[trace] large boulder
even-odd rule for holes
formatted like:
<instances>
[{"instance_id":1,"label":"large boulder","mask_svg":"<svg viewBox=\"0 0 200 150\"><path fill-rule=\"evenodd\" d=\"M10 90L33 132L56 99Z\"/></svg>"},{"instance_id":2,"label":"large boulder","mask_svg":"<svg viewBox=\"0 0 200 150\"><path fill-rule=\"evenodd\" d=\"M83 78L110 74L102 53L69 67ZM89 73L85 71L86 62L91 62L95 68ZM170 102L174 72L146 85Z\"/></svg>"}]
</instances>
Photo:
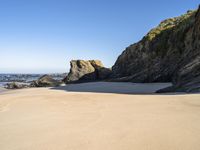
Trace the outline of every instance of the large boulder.
<instances>
[{"instance_id":1,"label":"large boulder","mask_svg":"<svg viewBox=\"0 0 200 150\"><path fill-rule=\"evenodd\" d=\"M66 78L64 80L65 83L76 82L94 81L98 80L102 80L107 78L111 73L111 69L105 68L102 63L101 61L97 60L72 60L70 63L71 69L70 67L70 71Z\"/></svg>"},{"instance_id":2,"label":"large boulder","mask_svg":"<svg viewBox=\"0 0 200 150\"><path fill-rule=\"evenodd\" d=\"M117 81L148 82L173 82L174 86L169 90L178 91L187 91L185 92L199 91L200 87L200 9L197 11L189 11L184 15L175 18L171 18L164 21L157 27L153 29L140 41L130 46L120 55L112 68L113 73L112 78Z\"/></svg>"},{"instance_id":3,"label":"large boulder","mask_svg":"<svg viewBox=\"0 0 200 150\"><path fill-rule=\"evenodd\" d=\"M37 80L35 82L34 80L31 84L31 87L50 87L59 86L61 83L58 81L54 79L50 76L49 75L45 75L41 77Z\"/></svg>"}]
</instances>

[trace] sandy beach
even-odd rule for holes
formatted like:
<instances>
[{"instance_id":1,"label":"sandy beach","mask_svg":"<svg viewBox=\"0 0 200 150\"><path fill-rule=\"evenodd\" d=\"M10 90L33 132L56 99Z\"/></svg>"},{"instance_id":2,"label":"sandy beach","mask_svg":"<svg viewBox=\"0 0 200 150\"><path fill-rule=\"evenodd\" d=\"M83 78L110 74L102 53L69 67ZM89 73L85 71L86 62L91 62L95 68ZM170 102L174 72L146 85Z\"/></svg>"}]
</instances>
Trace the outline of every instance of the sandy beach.
<instances>
[{"instance_id":1,"label":"sandy beach","mask_svg":"<svg viewBox=\"0 0 200 150\"><path fill-rule=\"evenodd\" d=\"M105 83L102 82L98 83L76 84L57 88L37 88L17 90L7 91L0 93L0 149L3 150L200 150L200 94L186 94L182 93L172 94L152 94L158 89L169 85L163 84L142 84L120 83Z\"/></svg>"}]
</instances>

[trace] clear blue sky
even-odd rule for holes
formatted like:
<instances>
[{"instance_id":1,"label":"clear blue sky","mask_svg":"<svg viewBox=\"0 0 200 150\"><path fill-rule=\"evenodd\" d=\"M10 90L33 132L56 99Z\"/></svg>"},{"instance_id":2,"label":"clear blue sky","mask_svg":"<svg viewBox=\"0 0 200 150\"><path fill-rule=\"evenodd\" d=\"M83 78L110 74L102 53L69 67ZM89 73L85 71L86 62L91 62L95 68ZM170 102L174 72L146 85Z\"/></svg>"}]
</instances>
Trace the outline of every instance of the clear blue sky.
<instances>
[{"instance_id":1,"label":"clear blue sky","mask_svg":"<svg viewBox=\"0 0 200 150\"><path fill-rule=\"evenodd\" d=\"M0 0L0 73L39 73L62 72L67 72L69 68L69 61L72 59L100 59L107 67L111 67L120 53L129 45L138 41L152 28L158 25L160 21L170 17L178 16L190 9L196 9L200 2L199 0L114 0Z\"/></svg>"}]
</instances>

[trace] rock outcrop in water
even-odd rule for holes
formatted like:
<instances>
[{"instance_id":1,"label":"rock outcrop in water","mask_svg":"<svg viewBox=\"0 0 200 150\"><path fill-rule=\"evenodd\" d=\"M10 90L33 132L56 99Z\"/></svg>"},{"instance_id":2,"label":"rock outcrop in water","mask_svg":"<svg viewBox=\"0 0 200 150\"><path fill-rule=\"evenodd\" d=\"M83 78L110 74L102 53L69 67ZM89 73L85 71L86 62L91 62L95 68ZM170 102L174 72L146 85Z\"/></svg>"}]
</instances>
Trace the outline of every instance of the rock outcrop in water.
<instances>
[{"instance_id":1,"label":"rock outcrop in water","mask_svg":"<svg viewBox=\"0 0 200 150\"><path fill-rule=\"evenodd\" d=\"M52 87L59 86L61 83L58 81L54 79L50 76L49 75L45 75L41 77L37 80L32 82L30 86L33 87Z\"/></svg>"},{"instance_id":2,"label":"rock outcrop in water","mask_svg":"<svg viewBox=\"0 0 200 150\"><path fill-rule=\"evenodd\" d=\"M147 82L173 82L174 86L162 91L180 91L193 92L200 91L200 9L197 11L188 11L187 14L175 18L171 18L164 21L157 27L153 29L140 41L128 47L118 58L116 62L112 68L112 77L117 81Z\"/></svg>"},{"instance_id":3,"label":"rock outcrop in water","mask_svg":"<svg viewBox=\"0 0 200 150\"><path fill-rule=\"evenodd\" d=\"M9 82L11 83L7 83L4 87L4 88L9 89L20 89L27 88L30 86L28 84L16 82Z\"/></svg>"},{"instance_id":4,"label":"rock outcrop in water","mask_svg":"<svg viewBox=\"0 0 200 150\"><path fill-rule=\"evenodd\" d=\"M72 60L70 63L71 69L70 67L70 71L68 75L64 80L65 83L78 82L84 82L100 80L106 79L111 73L111 69L105 68L102 63L101 61L97 60L87 60L89 61L81 60Z\"/></svg>"}]
</instances>

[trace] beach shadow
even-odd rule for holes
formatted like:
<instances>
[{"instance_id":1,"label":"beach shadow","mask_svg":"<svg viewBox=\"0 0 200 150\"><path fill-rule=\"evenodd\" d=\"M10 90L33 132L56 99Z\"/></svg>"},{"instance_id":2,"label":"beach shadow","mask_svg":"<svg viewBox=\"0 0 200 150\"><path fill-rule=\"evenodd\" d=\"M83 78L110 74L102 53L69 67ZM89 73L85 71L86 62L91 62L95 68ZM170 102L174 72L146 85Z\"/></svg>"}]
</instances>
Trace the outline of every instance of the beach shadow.
<instances>
[{"instance_id":1,"label":"beach shadow","mask_svg":"<svg viewBox=\"0 0 200 150\"><path fill-rule=\"evenodd\" d=\"M101 93L110 93L121 94L148 95L183 95L187 93L154 93L157 91L164 88L171 86L171 83L139 83L121 82L90 82L89 83L85 83L69 84L65 85L67 86L53 87L50 89L55 90L62 90L68 92L82 92Z\"/></svg>"}]
</instances>

